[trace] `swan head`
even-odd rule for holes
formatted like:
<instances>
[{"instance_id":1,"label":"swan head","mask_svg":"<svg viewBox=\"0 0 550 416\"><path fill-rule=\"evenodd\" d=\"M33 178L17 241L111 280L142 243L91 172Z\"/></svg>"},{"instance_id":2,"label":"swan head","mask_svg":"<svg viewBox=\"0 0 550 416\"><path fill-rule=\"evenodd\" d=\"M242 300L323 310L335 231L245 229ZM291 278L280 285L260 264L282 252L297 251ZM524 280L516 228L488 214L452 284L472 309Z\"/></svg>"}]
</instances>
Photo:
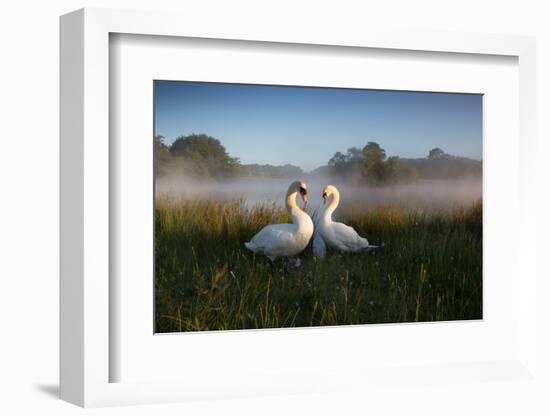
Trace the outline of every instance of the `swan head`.
<instances>
[{"instance_id":1,"label":"swan head","mask_svg":"<svg viewBox=\"0 0 550 416\"><path fill-rule=\"evenodd\" d=\"M292 194L296 192L299 193L305 205L308 201L307 187L304 181L300 180L297 181L293 182L290 186L287 193L287 196Z\"/></svg>"},{"instance_id":2,"label":"swan head","mask_svg":"<svg viewBox=\"0 0 550 416\"><path fill-rule=\"evenodd\" d=\"M330 196L333 195L339 194L339 193L336 187L332 185L329 185L325 187L322 194L323 202L325 204Z\"/></svg>"}]
</instances>

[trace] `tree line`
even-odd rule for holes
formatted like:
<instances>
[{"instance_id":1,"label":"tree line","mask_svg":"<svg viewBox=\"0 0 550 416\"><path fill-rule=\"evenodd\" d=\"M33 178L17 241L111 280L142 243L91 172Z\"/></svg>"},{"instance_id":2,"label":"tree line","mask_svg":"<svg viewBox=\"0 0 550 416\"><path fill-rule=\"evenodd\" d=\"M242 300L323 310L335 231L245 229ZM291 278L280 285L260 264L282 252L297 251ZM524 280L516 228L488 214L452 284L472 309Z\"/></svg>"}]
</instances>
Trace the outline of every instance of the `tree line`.
<instances>
[{"instance_id":1,"label":"tree line","mask_svg":"<svg viewBox=\"0 0 550 416\"><path fill-rule=\"evenodd\" d=\"M439 148L432 149L425 158L408 159L395 156L387 157L385 150L377 142L369 142L362 149L355 147L348 148L346 153L336 152L326 165L318 168L308 175L324 174L358 184L381 185L410 182L420 179L444 179L471 177L481 177L483 162L448 154ZM241 163L239 158L230 156L219 140L205 134L193 134L179 137L170 145L166 145L162 136L154 136L155 174L159 177L170 174L199 178L224 179L242 177L294 178L300 176L307 176L300 167L292 165L279 166Z\"/></svg>"},{"instance_id":2,"label":"tree line","mask_svg":"<svg viewBox=\"0 0 550 416\"><path fill-rule=\"evenodd\" d=\"M373 185L408 182L417 180L419 176L417 170L402 161L399 157L395 156L387 157L384 149L377 142L368 142L366 146L362 149L355 147L349 148L345 154L338 152L328 161L329 172L332 176L345 178L357 183L367 183Z\"/></svg>"},{"instance_id":3,"label":"tree line","mask_svg":"<svg viewBox=\"0 0 550 416\"><path fill-rule=\"evenodd\" d=\"M238 157L231 157L218 139L204 134L190 134L192 135L178 137L169 147L164 142L164 137L159 135L154 137L155 168L155 175L162 176L169 174L198 178L223 179L239 177L260 177L283 178L297 177L305 173L300 167L288 164L280 166L275 166L267 164L242 164Z\"/></svg>"},{"instance_id":4,"label":"tree line","mask_svg":"<svg viewBox=\"0 0 550 416\"><path fill-rule=\"evenodd\" d=\"M482 162L463 157L459 157L448 154L439 148L431 149L426 158L401 158L397 156L386 157L386 152L377 142L370 142L362 149L355 147L349 148L345 154L338 152L330 159L324 170L332 176L344 178L359 184L363 183L373 185L410 182L420 179L454 179L472 177L481 177L482 171Z\"/></svg>"}]
</instances>

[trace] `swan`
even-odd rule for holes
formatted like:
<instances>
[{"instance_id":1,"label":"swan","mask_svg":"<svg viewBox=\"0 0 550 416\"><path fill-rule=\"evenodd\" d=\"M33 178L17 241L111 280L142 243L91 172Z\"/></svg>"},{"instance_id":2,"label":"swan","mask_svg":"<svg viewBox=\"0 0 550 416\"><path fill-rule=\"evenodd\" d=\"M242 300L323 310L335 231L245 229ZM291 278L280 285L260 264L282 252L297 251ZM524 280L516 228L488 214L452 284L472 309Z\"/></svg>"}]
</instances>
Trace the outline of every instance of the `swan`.
<instances>
[{"instance_id":1,"label":"swan","mask_svg":"<svg viewBox=\"0 0 550 416\"><path fill-rule=\"evenodd\" d=\"M324 257L327 246L342 252L356 252L378 248L378 246L370 245L367 239L361 236L351 227L345 224L332 221L332 215L338 206L340 199L340 194L337 188L333 185L329 185L324 188L322 196L324 205L332 195L332 201L325 209L321 216L316 220L316 235L314 236L313 247L314 254L318 257Z\"/></svg>"},{"instance_id":2,"label":"swan","mask_svg":"<svg viewBox=\"0 0 550 416\"><path fill-rule=\"evenodd\" d=\"M272 224L264 227L248 242L244 243L245 247L249 250L257 254L261 254L267 256L272 262L278 257L291 257L297 255L306 248L312 236L314 227L313 222L308 214L298 207L296 200L298 192L306 205L308 200L306 184L300 180L292 183L289 187L286 196L286 209L293 222L292 224Z\"/></svg>"},{"instance_id":3,"label":"swan","mask_svg":"<svg viewBox=\"0 0 550 416\"><path fill-rule=\"evenodd\" d=\"M319 227L321 219L318 211L315 211L313 221L314 219L314 231L312 241L312 251L315 258L324 258L326 254L326 244L319 230Z\"/></svg>"}]
</instances>

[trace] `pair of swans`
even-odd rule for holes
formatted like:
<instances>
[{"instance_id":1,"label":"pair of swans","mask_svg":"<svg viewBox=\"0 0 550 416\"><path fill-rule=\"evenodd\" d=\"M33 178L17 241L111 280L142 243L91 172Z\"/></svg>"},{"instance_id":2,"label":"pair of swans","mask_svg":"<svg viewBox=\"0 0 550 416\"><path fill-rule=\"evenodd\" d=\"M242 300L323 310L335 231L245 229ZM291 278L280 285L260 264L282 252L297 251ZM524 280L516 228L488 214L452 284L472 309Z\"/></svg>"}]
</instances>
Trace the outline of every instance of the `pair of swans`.
<instances>
[{"instance_id":1,"label":"pair of swans","mask_svg":"<svg viewBox=\"0 0 550 416\"><path fill-rule=\"evenodd\" d=\"M272 261L279 257L291 257L295 256L305 249L314 235L313 248L315 257L325 257L327 245L332 248L342 252L357 252L377 247L369 245L367 239L360 236L353 228L342 223L334 222L331 217L340 202L340 194L336 187L330 185L325 188L322 195L324 204L326 204L328 199L332 198L331 202L325 209L320 218L317 219L315 226L310 216L298 206L296 201L298 193L306 205L308 200L306 184L302 181L294 181L287 190L285 205L288 213L293 222L292 224L271 224L261 229L249 242L245 243L245 247L255 253L265 255Z\"/></svg>"}]
</instances>

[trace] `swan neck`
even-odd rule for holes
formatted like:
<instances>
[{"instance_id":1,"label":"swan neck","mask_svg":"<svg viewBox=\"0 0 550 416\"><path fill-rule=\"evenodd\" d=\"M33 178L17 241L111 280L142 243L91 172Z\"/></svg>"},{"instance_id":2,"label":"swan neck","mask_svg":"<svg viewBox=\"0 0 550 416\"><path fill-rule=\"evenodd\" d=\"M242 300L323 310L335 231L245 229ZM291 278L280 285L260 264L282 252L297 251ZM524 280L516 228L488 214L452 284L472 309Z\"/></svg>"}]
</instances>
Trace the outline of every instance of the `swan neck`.
<instances>
[{"instance_id":1,"label":"swan neck","mask_svg":"<svg viewBox=\"0 0 550 416\"><path fill-rule=\"evenodd\" d=\"M298 223L301 215L302 214L304 213L300 207L298 206L296 201L297 197L297 191L293 191L295 192L290 192L287 194L286 201L286 208L289 215L292 219L294 223Z\"/></svg>"},{"instance_id":2,"label":"swan neck","mask_svg":"<svg viewBox=\"0 0 550 416\"><path fill-rule=\"evenodd\" d=\"M332 192L332 199L328 206L326 208L324 214L325 219L329 221L332 221L332 215L333 213L336 209L339 203L340 197L338 192L334 192L333 194Z\"/></svg>"},{"instance_id":3,"label":"swan neck","mask_svg":"<svg viewBox=\"0 0 550 416\"><path fill-rule=\"evenodd\" d=\"M286 203L285 203L287 211L288 211L290 215L295 208L298 208L296 201L296 198L297 192L290 192L292 193L288 193L286 197Z\"/></svg>"}]
</instances>

